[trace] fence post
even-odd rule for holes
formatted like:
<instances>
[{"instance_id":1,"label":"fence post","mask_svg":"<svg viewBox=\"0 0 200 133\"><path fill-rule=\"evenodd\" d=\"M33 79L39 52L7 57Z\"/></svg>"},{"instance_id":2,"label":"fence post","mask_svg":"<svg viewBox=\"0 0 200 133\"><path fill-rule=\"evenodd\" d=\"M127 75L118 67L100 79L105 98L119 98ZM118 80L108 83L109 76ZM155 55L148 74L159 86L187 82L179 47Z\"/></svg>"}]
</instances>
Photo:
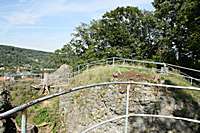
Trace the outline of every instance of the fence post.
<instances>
[{"instance_id":1,"label":"fence post","mask_svg":"<svg viewBox=\"0 0 200 133\"><path fill-rule=\"evenodd\" d=\"M128 121L129 107L129 94L130 88L130 84L128 84L127 87L126 102L126 111L125 124L125 133L129 132L128 131Z\"/></svg>"},{"instance_id":2,"label":"fence post","mask_svg":"<svg viewBox=\"0 0 200 133\"><path fill-rule=\"evenodd\" d=\"M163 66L164 66L164 73L168 73L167 66L165 62Z\"/></svg>"},{"instance_id":3,"label":"fence post","mask_svg":"<svg viewBox=\"0 0 200 133\"><path fill-rule=\"evenodd\" d=\"M27 131L27 110L23 110L25 111L22 111L22 115L21 124L21 131L22 133L26 133Z\"/></svg>"},{"instance_id":4,"label":"fence post","mask_svg":"<svg viewBox=\"0 0 200 133\"><path fill-rule=\"evenodd\" d=\"M114 67L115 61L115 57L113 57L113 61L112 64Z\"/></svg>"},{"instance_id":5,"label":"fence post","mask_svg":"<svg viewBox=\"0 0 200 133\"><path fill-rule=\"evenodd\" d=\"M109 63L109 59L107 59L109 58L105 59L106 67Z\"/></svg>"},{"instance_id":6,"label":"fence post","mask_svg":"<svg viewBox=\"0 0 200 133\"><path fill-rule=\"evenodd\" d=\"M193 84L192 77L190 77L191 81L191 86Z\"/></svg>"},{"instance_id":7,"label":"fence post","mask_svg":"<svg viewBox=\"0 0 200 133\"><path fill-rule=\"evenodd\" d=\"M123 59L123 66L125 63L125 59Z\"/></svg>"},{"instance_id":8,"label":"fence post","mask_svg":"<svg viewBox=\"0 0 200 133\"><path fill-rule=\"evenodd\" d=\"M80 74L80 65L78 65L78 74Z\"/></svg>"}]
</instances>

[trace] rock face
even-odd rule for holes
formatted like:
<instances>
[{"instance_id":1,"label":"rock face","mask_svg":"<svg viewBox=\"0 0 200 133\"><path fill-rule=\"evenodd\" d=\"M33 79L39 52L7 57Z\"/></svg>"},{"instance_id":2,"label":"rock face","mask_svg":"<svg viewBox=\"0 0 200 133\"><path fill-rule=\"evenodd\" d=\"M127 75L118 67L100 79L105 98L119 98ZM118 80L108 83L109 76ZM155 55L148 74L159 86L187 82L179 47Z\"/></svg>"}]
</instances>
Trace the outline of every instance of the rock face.
<instances>
[{"instance_id":1,"label":"rock face","mask_svg":"<svg viewBox=\"0 0 200 133\"><path fill-rule=\"evenodd\" d=\"M49 84L57 84L66 82L67 83L68 82L69 74L70 74L72 69L71 68L71 67L65 64L61 65L63 66L59 66L61 67L59 68L53 73L48 75L47 79Z\"/></svg>"},{"instance_id":2,"label":"rock face","mask_svg":"<svg viewBox=\"0 0 200 133\"><path fill-rule=\"evenodd\" d=\"M67 82L66 83L68 82L69 75L71 72L72 68L69 66L65 64L61 65L63 66L59 66L61 67L57 69L54 73L50 74L49 73L48 82L51 84L55 84Z\"/></svg>"},{"instance_id":3,"label":"rock face","mask_svg":"<svg viewBox=\"0 0 200 133\"><path fill-rule=\"evenodd\" d=\"M105 120L113 118L125 114L126 100L126 85L110 85L108 86L92 88L85 90L80 91L69 95L65 95L62 101L65 105L61 106L62 114L61 114L64 122L63 129L69 133L78 133L90 127L95 124L99 123ZM183 94L179 94L183 92L178 92L174 90L166 90L166 88L155 88L143 86L131 86L130 90L129 101L129 113L137 113L152 114L169 115L192 118L196 119L200 119L200 107L198 103L192 100L189 95ZM131 133L196 133L200 133L200 126L197 124L177 120L160 118L138 117L129 117L128 122L128 132ZM97 133L116 133L124 131L125 119L116 120L105 124L91 131Z\"/></svg>"}]
</instances>

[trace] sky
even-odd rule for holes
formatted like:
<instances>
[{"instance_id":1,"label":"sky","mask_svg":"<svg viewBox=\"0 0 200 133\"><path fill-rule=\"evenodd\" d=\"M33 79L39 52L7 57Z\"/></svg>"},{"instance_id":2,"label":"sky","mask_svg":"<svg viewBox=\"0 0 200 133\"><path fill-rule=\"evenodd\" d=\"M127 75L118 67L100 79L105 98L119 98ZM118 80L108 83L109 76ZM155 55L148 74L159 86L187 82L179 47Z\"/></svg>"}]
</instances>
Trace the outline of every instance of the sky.
<instances>
[{"instance_id":1,"label":"sky","mask_svg":"<svg viewBox=\"0 0 200 133\"><path fill-rule=\"evenodd\" d=\"M107 11L123 6L136 6L142 9L149 10L153 10L152 1L154 0L0 0L0 45L8 45L26 48L53 52L55 50L60 48L68 42L72 38L71 34L74 32L75 28L82 23L89 23L93 19L99 19Z\"/></svg>"}]
</instances>

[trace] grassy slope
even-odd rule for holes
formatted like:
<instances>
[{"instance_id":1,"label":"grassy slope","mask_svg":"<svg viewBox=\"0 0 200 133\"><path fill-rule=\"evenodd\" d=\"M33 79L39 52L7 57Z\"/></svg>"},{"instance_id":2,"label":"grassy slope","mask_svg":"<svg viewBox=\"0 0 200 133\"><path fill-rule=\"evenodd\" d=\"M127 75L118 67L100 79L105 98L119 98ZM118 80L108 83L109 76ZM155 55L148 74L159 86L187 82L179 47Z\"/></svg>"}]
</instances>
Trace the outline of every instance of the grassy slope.
<instances>
[{"instance_id":1,"label":"grassy slope","mask_svg":"<svg viewBox=\"0 0 200 133\"><path fill-rule=\"evenodd\" d=\"M59 123L58 110L58 98L54 98L54 99L49 100L33 106L28 109L28 121L29 123L33 123L38 126L47 124L47 126L39 128L41 129L39 130L45 130L48 132L49 130L54 131L58 130L58 127L60 127L55 125L58 123ZM41 97L40 92L39 91L32 88L31 87L32 84L39 84L32 81L24 81L22 82L18 82L12 86L11 87L11 101L14 106L17 106L30 101L37 98ZM17 122L20 127L21 116L20 113L17 114L19 114L16 119Z\"/></svg>"},{"instance_id":2,"label":"grassy slope","mask_svg":"<svg viewBox=\"0 0 200 133\"><path fill-rule=\"evenodd\" d=\"M74 79L70 81L69 85L71 86L69 87L76 86L84 85L92 83L107 82L115 80L112 78L113 73L119 72L124 73L122 72L127 72L132 70L145 75L151 73L151 75L155 75L155 72L151 71L150 71L147 73L139 69L135 69L130 67L123 67L113 66L115 67L107 66L97 66L99 67L94 67L88 70L84 71L80 74L74 77Z\"/></svg>"},{"instance_id":3,"label":"grassy slope","mask_svg":"<svg viewBox=\"0 0 200 133\"><path fill-rule=\"evenodd\" d=\"M82 85L90 84L92 83L107 82L115 80L112 76L113 73L118 72L124 73L127 72L134 72L144 76L149 76L152 78L156 76L157 74L163 80L165 80L166 84L176 85L183 86L191 86L190 82L183 78L179 76L171 75L170 74L166 75L156 73L155 70L151 69L147 70L143 69L143 67L139 67L139 69L133 68L129 66L121 67L123 66L113 66L115 67L107 66L97 66L99 67L94 67L88 70L84 71L80 74L76 76L75 77L74 79L70 81L68 88ZM180 90L176 92L178 92L183 93L187 95L189 95L196 101L200 102L199 100L200 98L200 92L187 90ZM150 82L154 82L151 78L149 81ZM125 78L123 79L120 80L130 80ZM184 95L183 96L184 98Z\"/></svg>"}]
</instances>

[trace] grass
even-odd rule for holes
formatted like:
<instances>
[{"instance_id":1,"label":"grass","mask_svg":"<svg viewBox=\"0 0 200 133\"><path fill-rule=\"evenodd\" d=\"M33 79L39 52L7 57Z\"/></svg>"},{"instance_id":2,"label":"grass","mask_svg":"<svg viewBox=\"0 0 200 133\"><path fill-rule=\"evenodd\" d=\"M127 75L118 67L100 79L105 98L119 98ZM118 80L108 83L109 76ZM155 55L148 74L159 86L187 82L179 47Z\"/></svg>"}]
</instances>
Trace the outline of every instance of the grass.
<instances>
[{"instance_id":1,"label":"grass","mask_svg":"<svg viewBox=\"0 0 200 133\"><path fill-rule=\"evenodd\" d=\"M13 85L11 85L11 98L12 104L17 105L19 105L27 102L39 97L39 95L38 90L36 90L32 88L31 89L31 84L35 83L32 81L24 81L22 82L17 82Z\"/></svg>"},{"instance_id":2,"label":"grass","mask_svg":"<svg viewBox=\"0 0 200 133\"><path fill-rule=\"evenodd\" d=\"M176 96L174 97L178 100L179 99L185 99L185 98L199 102L200 102L200 93L199 91L189 90L177 90L176 92ZM170 74L166 76L162 76L162 80L163 78L167 83L168 84L174 85L185 86L191 86L191 83L185 79L179 76L174 75L170 75Z\"/></svg>"},{"instance_id":3,"label":"grass","mask_svg":"<svg viewBox=\"0 0 200 133\"><path fill-rule=\"evenodd\" d=\"M59 127L60 126L56 124L59 123L58 106L59 101L58 98L53 98L55 99L48 100L48 104L44 104L44 103L37 104L29 108L27 113L28 117L28 123L38 125L40 125L44 123L47 123L49 127L52 131L56 131ZM25 81L21 82L17 82L14 84L10 86L11 94L11 101L14 106L17 106L30 101L37 98L41 97L38 90L31 88L31 84L35 83L31 81ZM19 127L21 124L21 113L18 113L17 118L16 116L16 121ZM43 130L42 127L38 130ZM38 84L37 82L36 84Z\"/></svg>"},{"instance_id":4,"label":"grass","mask_svg":"<svg viewBox=\"0 0 200 133\"><path fill-rule=\"evenodd\" d=\"M189 82L185 79L179 76L169 75L171 74L162 76L162 80L163 79L170 82L167 83L174 85L185 86L191 86L191 83Z\"/></svg>"},{"instance_id":5,"label":"grass","mask_svg":"<svg viewBox=\"0 0 200 133\"><path fill-rule=\"evenodd\" d=\"M59 127L60 120L59 116L58 105L58 98L57 98L50 101L50 105L47 106L43 106L43 104L38 104L31 107L28 110L27 117L28 115L28 123L33 124L37 126L41 132L44 130L42 125L47 125L51 132L55 132L58 131ZM21 124L21 115L19 115L16 117L16 121L19 127Z\"/></svg>"},{"instance_id":6,"label":"grass","mask_svg":"<svg viewBox=\"0 0 200 133\"><path fill-rule=\"evenodd\" d=\"M166 74L159 74L153 69L146 69L145 67L141 66L134 66L128 65L120 66L122 65L117 66L117 65L115 66L96 66L84 71L78 75L74 77L74 79L70 81L67 88L94 83L106 82L113 81L113 79L112 74L116 72L122 72L120 73L131 71L141 74L145 76L149 76L149 75L153 77L157 75L160 75L161 80L164 80L166 84L176 85L181 86L191 86L190 82L185 79L182 77L176 75ZM176 96L179 98L185 98L186 95L192 97L189 99L192 99L196 101L199 101L200 97L200 92L196 91L188 90L180 90L175 92L178 94L178 93L181 94Z\"/></svg>"},{"instance_id":7,"label":"grass","mask_svg":"<svg viewBox=\"0 0 200 133\"><path fill-rule=\"evenodd\" d=\"M86 70L81 73L73 78L68 84L69 86L67 87L73 87L83 85L94 83L106 82L113 81L113 76L112 78L113 73L119 72L121 73L125 72L132 71L145 75L155 75L155 72L152 70L144 71L142 67L138 69L136 69L127 65L128 66L99 66L93 67L88 70Z\"/></svg>"},{"instance_id":8,"label":"grass","mask_svg":"<svg viewBox=\"0 0 200 133\"><path fill-rule=\"evenodd\" d=\"M158 74L161 79L161 80L165 80L166 83L169 84L177 85L182 86L191 86L190 82L181 77L176 75L166 74L162 74L156 73L156 70L152 69L146 69L145 67L141 66L132 66L128 65L120 66L122 65L117 65L115 66L97 66L93 67L88 70L86 70L79 74L74 77L68 84L69 86L67 87L72 87L89 84L93 83L106 82L113 81L113 76L112 78L113 73L119 72L121 73L125 72L129 72L131 71L140 74L144 76L149 76L154 77Z\"/></svg>"}]
</instances>

